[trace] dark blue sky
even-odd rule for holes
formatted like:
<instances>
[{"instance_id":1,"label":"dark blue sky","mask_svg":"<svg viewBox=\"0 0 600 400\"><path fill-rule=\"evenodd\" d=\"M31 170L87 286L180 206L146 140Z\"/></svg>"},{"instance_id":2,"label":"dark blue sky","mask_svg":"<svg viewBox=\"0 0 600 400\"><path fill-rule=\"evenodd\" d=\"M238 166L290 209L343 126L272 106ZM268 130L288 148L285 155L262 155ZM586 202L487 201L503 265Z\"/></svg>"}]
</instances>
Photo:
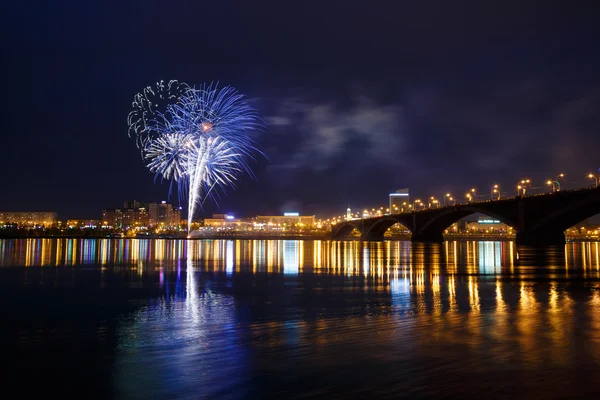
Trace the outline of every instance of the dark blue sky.
<instances>
[{"instance_id":1,"label":"dark blue sky","mask_svg":"<svg viewBox=\"0 0 600 400\"><path fill-rule=\"evenodd\" d=\"M159 201L167 198L168 184L155 185L127 131L126 120L134 94L159 80L177 79L193 84L215 81L234 86L249 97L268 125L266 131L255 137L270 161L253 164L258 180L245 179L221 201L221 211L254 214L297 210L303 213L343 212L348 204L355 208L386 203L388 192L405 186L420 196L462 193L474 185L482 191L499 182L506 190L525 175L539 182L562 171L583 186L585 173L600 168L600 59L598 48L600 14L593 2L485 1L217 1L22 1L2 6L4 92L0 125L2 141L0 210L55 210L65 217L99 217L101 208L120 206L125 199ZM209 204L206 214L219 210Z\"/></svg>"}]
</instances>

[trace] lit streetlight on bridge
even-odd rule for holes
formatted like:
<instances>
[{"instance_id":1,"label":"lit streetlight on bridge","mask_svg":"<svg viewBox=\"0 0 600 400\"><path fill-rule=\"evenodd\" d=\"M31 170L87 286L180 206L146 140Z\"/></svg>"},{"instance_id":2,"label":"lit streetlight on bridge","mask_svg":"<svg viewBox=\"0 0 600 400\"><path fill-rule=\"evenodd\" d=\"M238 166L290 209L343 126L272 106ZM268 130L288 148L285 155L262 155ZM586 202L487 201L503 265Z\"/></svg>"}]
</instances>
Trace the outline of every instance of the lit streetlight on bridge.
<instances>
[{"instance_id":1,"label":"lit streetlight on bridge","mask_svg":"<svg viewBox=\"0 0 600 400\"><path fill-rule=\"evenodd\" d=\"M443 205L446 206L446 200L448 197L448 200L452 201L452 197L450 193L446 193L443 198Z\"/></svg>"},{"instance_id":2,"label":"lit streetlight on bridge","mask_svg":"<svg viewBox=\"0 0 600 400\"><path fill-rule=\"evenodd\" d=\"M555 192L560 191L561 189L559 180L560 178L564 178L565 174L563 173L556 175L555 181L550 179L546 182L547 185L552 187L552 191Z\"/></svg>"},{"instance_id":3,"label":"lit streetlight on bridge","mask_svg":"<svg viewBox=\"0 0 600 400\"><path fill-rule=\"evenodd\" d=\"M522 179L521 181L517 182L517 196L523 195L524 196L526 192L526 185L530 183L531 182L530 179ZM521 193L522 190L522 195Z\"/></svg>"},{"instance_id":4,"label":"lit streetlight on bridge","mask_svg":"<svg viewBox=\"0 0 600 400\"><path fill-rule=\"evenodd\" d=\"M494 184L491 188L490 197L491 200L494 200L495 195L497 195L496 200L499 200L501 196L498 184Z\"/></svg>"},{"instance_id":5,"label":"lit streetlight on bridge","mask_svg":"<svg viewBox=\"0 0 600 400\"><path fill-rule=\"evenodd\" d=\"M422 203L420 199L415 199L413 203L413 210L417 211L417 205L422 205Z\"/></svg>"},{"instance_id":6,"label":"lit streetlight on bridge","mask_svg":"<svg viewBox=\"0 0 600 400\"><path fill-rule=\"evenodd\" d=\"M598 174L591 174L593 173L588 174L588 178L596 180L595 181L595 185L596 187L600 187L600 170L599 168Z\"/></svg>"},{"instance_id":7,"label":"lit streetlight on bridge","mask_svg":"<svg viewBox=\"0 0 600 400\"><path fill-rule=\"evenodd\" d=\"M432 208L432 206L436 206L437 204L439 207L439 201L435 199L436 198L432 196L431 198L430 196L430 202L429 200L428 208Z\"/></svg>"}]
</instances>

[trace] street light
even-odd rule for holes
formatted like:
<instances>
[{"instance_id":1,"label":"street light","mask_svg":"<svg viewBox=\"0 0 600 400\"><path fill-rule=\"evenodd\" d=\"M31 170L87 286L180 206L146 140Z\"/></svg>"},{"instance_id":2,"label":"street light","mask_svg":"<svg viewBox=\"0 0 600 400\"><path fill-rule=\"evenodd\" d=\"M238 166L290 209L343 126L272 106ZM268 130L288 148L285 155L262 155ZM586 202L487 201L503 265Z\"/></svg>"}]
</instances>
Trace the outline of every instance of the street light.
<instances>
[{"instance_id":1,"label":"street light","mask_svg":"<svg viewBox=\"0 0 600 400\"><path fill-rule=\"evenodd\" d=\"M494 198L494 194L497 193L497 199L500 199L501 194L500 196L499 186L500 185L496 184L491 187L490 198L492 201Z\"/></svg>"},{"instance_id":2,"label":"street light","mask_svg":"<svg viewBox=\"0 0 600 400\"><path fill-rule=\"evenodd\" d=\"M428 206L428 208L430 208L437 203L437 200L433 196L428 200L430 200Z\"/></svg>"},{"instance_id":3,"label":"street light","mask_svg":"<svg viewBox=\"0 0 600 400\"><path fill-rule=\"evenodd\" d=\"M472 200L472 196L471 193L466 193L466 197L468 201L469 204Z\"/></svg>"},{"instance_id":4,"label":"street light","mask_svg":"<svg viewBox=\"0 0 600 400\"><path fill-rule=\"evenodd\" d=\"M552 187L552 192L554 192L558 191L560 187L560 183L556 181L550 180L549 179L546 183L547 185Z\"/></svg>"},{"instance_id":5,"label":"street light","mask_svg":"<svg viewBox=\"0 0 600 400\"><path fill-rule=\"evenodd\" d=\"M476 189L474 188L473 187L470 191L470 193L472 197L473 201L476 197Z\"/></svg>"},{"instance_id":6,"label":"street light","mask_svg":"<svg viewBox=\"0 0 600 400\"><path fill-rule=\"evenodd\" d=\"M563 173L561 173L556 176L555 180L548 180L546 183L547 185L552 186L552 191L555 192L560 191L560 184L559 180L560 178L564 178L565 174Z\"/></svg>"},{"instance_id":7,"label":"street light","mask_svg":"<svg viewBox=\"0 0 600 400\"><path fill-rule=\"evenodd\" d=\"M517 196L521 195L520 191L522 190L522 195L525 196L526 190L526 189L525 185L530 183L531 182L530 179L522 179L521 181L517 182Z\"/></svg>"},{"instance_id":8,"label":"street light","mask_svg":"<svg viewBox=\"0 0 600 400\"><path fill-rule=\"evenodd\" d=\"M446 206L446 198L449 198L450 201L452 198L450 193L446 193L443 198L443 205Z\"/></svg>"},{"instance_id":9,"label":"street light","mask_svg":"<svg viewBox=\"0 0 600 400\"><path fill-rule=\"evenodd\" d=\"M591 173L588 176L588 178L592 179L596 179L595 180L596 187L600 187L600 170L599 168L599 173L596 175L595 175Z\"/></svg>"},{"instance_id":10,"label":"street light","mask_svg":"<svg viewBox=\"0 0 600 400\"><path fill-rule=\"evenodd\" d=\"M419 199L415 199L413 203L413 210L415 210L416 211L418 203L419 204L421 204L421 200Z\"/></svg>"}]
</instances>

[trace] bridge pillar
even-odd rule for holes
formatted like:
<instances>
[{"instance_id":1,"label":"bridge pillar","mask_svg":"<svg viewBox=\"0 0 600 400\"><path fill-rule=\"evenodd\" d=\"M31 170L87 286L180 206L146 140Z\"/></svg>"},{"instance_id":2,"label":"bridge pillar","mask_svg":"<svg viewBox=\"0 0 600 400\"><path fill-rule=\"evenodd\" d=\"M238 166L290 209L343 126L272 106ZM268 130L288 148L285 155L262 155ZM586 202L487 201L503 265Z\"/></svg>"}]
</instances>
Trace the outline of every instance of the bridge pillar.
<instances>
[{"instance_id":1,"label":"bridge pillar","mask_svg":"<svg viewBox=\"0 0 600 400\"><path fill-rule=\"evenodd\" d=\"M369 231L371 230L364 230L366 231L361 233L361 240L366 241L383 241L384 239L384 233Z\"/></svg>"},{"instance_id":2,"label":"bridge pillar","mask_svg":"<svg viewBox=\"0 0 600 400\"><path fill-rule=\"evenodd\" d=\"M443 243L444 241L443 235L441 231L429 230L421 233L417 233L413 232L411 236L411 242L422 243Z\"/></svg>"},{"instance_id":3,"label":"bridge pillar","mask_svg":"<svg viewBox=\"0 0 600 400\"><path fill-rule=\"evenodd\" d=\"M516 237L516 244L520 245L531 246L540 246L561 245L565 245L565 236L563 231L555 231L550 230L546 231L536 231L532 232L528 231L523 231L517 232Z\"/></svg>"}]
</instances>

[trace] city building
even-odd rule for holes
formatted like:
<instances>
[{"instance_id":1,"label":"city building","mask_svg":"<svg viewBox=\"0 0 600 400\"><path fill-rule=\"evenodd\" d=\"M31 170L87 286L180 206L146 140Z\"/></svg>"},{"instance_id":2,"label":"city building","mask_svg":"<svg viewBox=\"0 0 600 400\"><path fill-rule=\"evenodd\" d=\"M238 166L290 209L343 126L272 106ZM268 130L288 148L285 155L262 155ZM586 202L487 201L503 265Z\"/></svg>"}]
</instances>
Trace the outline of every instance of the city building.
<instances>
[{"instance_id":1,"label":"city building","mask_svg":"<svg viewBox=\"0 0 600 400\"><path fill-rule=\"evenodd\" d=\"M74 219L70 219L66 221L66 227L71 228L95 228L100 226L101 225L101 221L97 220L90 220Z\"/></svg>"},{"instance_id":2,"label":"city building","mask_svg":"<svg viewBox=\"0 0 600 400\"><path fill-rule=\"evenodd\" d=\"M175 207L163 201L160 203L151 203L148 205L149 209L149 226L152 227L158 226L169 227L177 227L180 225L181 215L181 208Z\"/></svg>"},{"instance_id":3,"label":"city building","mask_svg":"<svg viewBox=\"0 0 600 400\"><path fill-rule=\"evenodd\" d=\"M21 226L51 226L57 223L57 212L0 212L0 224L6 225L9 224L15 224Z\"/></svg>"},{"instance_id":4,"label":"city building","mask_svg":"<svg viewBox=\"0 0 600 400\"><path fill-rule=\"evenodd\" d=\"M409 188L403 188L405 189L400 189L393 193L389 193L389 209L391 214L397 214L408 210L408 206L410 203Z\"/></svg>"},{"instance_id":5,"label":"city building","mask_svg":"<svg viewBox=\"0 0 600 400\"><path fill-rule=\"evenodd\" d=\"M467 231L473 231L483 233L487 233L495 231L498 232L507 232L512 229L507 225L498 220L491 218L487 216L479 216L478 220L474 222L467 222L466 227Z\"/></svg>"},{"instance_id":6,"label":"city building","mask_svg":"<svg viewBox=\"0 0 600 400\"><path fill-rule=\"evenodd\" d=\"M282 216L257 216L255 220L255 227L261 229L290 229L297 228L301 229L312 228L315 226L315 216L302 216L297 213L286 213Z\"/></svg>"},{"instance_id":7,"label":"city building","mask_svg":"<svg viewBox=\"0 0 600 400\"><path fill-rule=\"evenodd\" d=\"M346 211L346 220L351 220L353 219L351 209L348 205L348 207Z\"/></svg>"},{"instance_id":8,"label":"city building","mask_svg":"<svg viewBox=\"0 0 600 400\"><path fill-rule=\"evenodd\" d=\"M222 229L248 230L252 228L253 224L249 221L235 218L234 216L225 214L213 214L212 218L206 218L204 221L204 228Z\"/></svg>"},{"instance_id":9,"label":"city building","mask_svg":"<svg viewBox=\"0 0 600 400\"><path fill-rule=\"evenodd\" d=\"M124 208L114 208L104 209L102 213L102 227L124 229L137 228L139 229L158 226L166 228L175 228L180 226L181 214L180 208L174 207L164 201L160 203L145 203L134 200L132 201L124 201Z\"/></svg>"},{"instance_id":10,"label":"city building","mask_svg":"<svg viewBox=\"0 0 600 400\"><path fill-rule=\"evenodd\" d=\"M102 227L124 229L135 228L140 228L147 227L149 219L147 210L144 208L133 209L123 208L111 208L107 209L104 209L102 213Z\"/></svg>"}]
</instances>

